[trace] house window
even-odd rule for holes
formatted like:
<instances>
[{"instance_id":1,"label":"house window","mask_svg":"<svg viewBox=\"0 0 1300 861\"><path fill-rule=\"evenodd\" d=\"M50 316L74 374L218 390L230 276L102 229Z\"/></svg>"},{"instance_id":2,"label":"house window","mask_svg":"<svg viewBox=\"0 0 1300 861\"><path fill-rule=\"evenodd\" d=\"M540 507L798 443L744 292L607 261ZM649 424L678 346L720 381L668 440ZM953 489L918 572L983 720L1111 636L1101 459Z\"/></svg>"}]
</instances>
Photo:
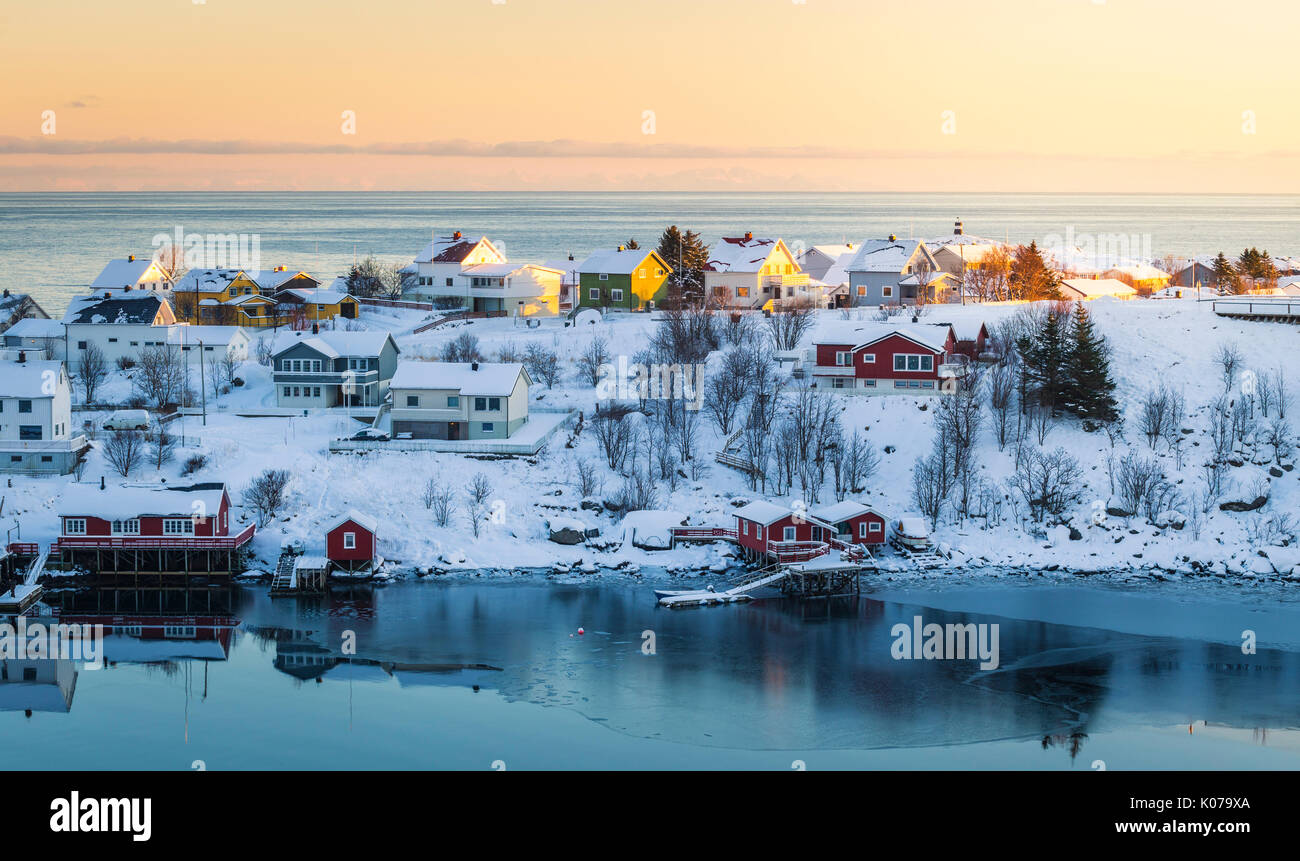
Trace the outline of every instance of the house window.
<instances>
[{"instance_id":1,"label":"house window","mask_svg":"<svg viewBox=\"0 0 1300 861\"><path fill-rule=\"evenodd\" d=\"M785 541L796 541L796 527L792 526L786 526L783 530L783 537Z\"/></svg>"},{"instance_id":2,"label":"house window","mask_svg":"<svg viewBox=\"0 0 1300 861\"><path fill-rule=\"evenodd\" d=\"M445 279L445 286L449 287L453 286L453 279L449 277Z\"/></svg>"},{"instance_id":3,"label":"house window","mask_svg":"<svg viewBox=\"0 0 1300 861\"><path fill-rule=\"evenodd\" d=\"M416 395L408 395L406 399L408 407L419 407L419 397Z\"/></svg>"},{"instance_id":4,"label":"house window","mask_svg":"<svg viewBox=\"0 0 1300 861\"><path fill-rule=\"evenodd\" d=\"M623 291L620 289L611 289L611 301L617 302L621 302L623 299Z\"/></svg>"},{"instance_id":5,"label":"house window","mask_svg":"<svg viewBox=\"0 0 1300 861\"><path fill-rule=\"evenodd\" d=\"M599 273L598 279L602 281L608 281L609 277L608 273Z\"/></svg>"},{"instance_id":6,"label":"house window","mask_svg":"<svg viewBox=\"0 0 1300 861\"><path fill-rule=\"evenodd\" d=\"M748 521L742 519L740 522L741 526L741 534L747 536L748 536Z\"/></svg>"},{"instance_id":7,"label":"house window","mask_svg":"<svg viewBox=\"0 0 1300 861\"><path fill-rule=\"evenodd\" d=\"M109 343L117 343L118 339L114 337L111 337L107 339Z\"/></svg>"},{"instance_id":8,"label":"house window","mask_svg":"<svg viewBox=\"0 0 1300 861\"><path fill-rule=\"evenodd\" d=\"M69 518L64 520L64 535L86 535L86 523L85 519L75 518Z\"/></svg>"},{"instance_id":9,"label":"house window","mask_svg":"<svg viewBox=\"0 0 1300 861\"><path fill-rule=\"evenodd\" d=\"M194 530L193 520L187 518L183 519L163 519L163 531L164 535L192 535Z\"/></svg>"},{"instance_id":10,"label":"house window","mask_svg":"<svg viewBox=\"0 0 1300 861\"><path fill-rule=\"evenodd\" d=\"M138 535L140 531L140 523L138 519L127 519L125 520L113 520L111 526L111 533L115 535Z\"/></svg>"},{"instance_id":11,"label":"house window","mask_svg":"<svg viewBox=\"0 0 1300 861\"><path fill-rule=\"evenodd\" d=\"M862 383L864 387L876 387L877 383L876 379L863 379Z\"/></svg>"},{"instance_id":12,"label":"house window","mask_svg":"<svg viewBox=\"0 0 1300 861\"><path fill-rule=\"evenodd\" d=\"M487 398L479 397L474 399L474 409L477 411L485 411L487 408Z\"/></svg>"},{"instance_id":13,"label":"house window","mask_svg":"<svg viewBox=\"0 0 1300 861\"><path fill-rule=\"evenodd\" d=\"M487 433L494 433L494 422L483 422L482 425L482 432Z\"/></svg>"},{"instance_id":14,"label":"house window","mask_svg":"<svg viewBox=\"0 0 1300 861\"><path fill-rule=\"evenodd\" d=\"M837 351L835 354L835 364L838 366L846 366L851 364L851 352L843 351Z\"/></svg>"},{"instance_id":15,"label":"house window","mask_svg":"<svg viewBox=\"0 0 1300 861\"><path fill-rule=\"evenodd\" d=\"M867 537L867 528L868 524L864 521L859 523L859 537L863 538Z\"/></svg>"},{"instance_id":16,"label":"house window","mask_svg":"<svg viewBox=\"0 0 1300 861\"><path fill-rule=\"evenodd\" d=\"M883 286L882 289L882 296L885 298L889 298L893 296L893 288L890 286Z\"/></svg>"},{"instance_id":17,"label":"house window","mask_svg":"<svg viewBox=\"0 0 1300 861\"><path fill-rule=\"evenodd\" d=\"M356 549L356 533L352 532L345 532L343 535L343 543L344 549Z\"/></svg>"},{"instance_id":18,"label":"house window","mask_svg":"<svg viewBox=\"0 0 1300 861\"><path fill-rule=\"evenodd\" d=\"M459 408L459 396L447 396L447 408Z\"/></svg>"},{"instance_id":19,"label":"house window","mask_svg":"<svg viewBox=\"0 0 1300 861\"><path fill-rule=\"evenodd\" d=\"M494 397L488 399L488 409L491 411L496 411L500 409L500 405L501 403L500 398Z\"/></svg>"},{"instance_id":20,"label":"house window","mask_svg":"<svg viewBox=\"0 0 1300 861\"><path fill-rule=\"evenodd\" d=\"M933 356L918 354L894 354L894 370L912 372L933 370Z\"/></svg>"},{"instance_id":21,"label":"house window","mask_svg":"<svg viewBox=\"0 0 1300 861\"><path fill-rule=\"evenodd\" d=\"M641 267L638 271L638 278L646 278L646 269Z\"/></svg>"},{"instance_id":22,"label":"house window","mask_svg":"<svg viewBox=\"0 0 1300 861\"><path fill-rule=\"evenodd\" d=\"M293 389L293 397L300 397L300 387L295 386Z\"/></svg>"},{"instance_id":23,"label":"house window","mask_svg":"<svg viewBox=\"0 0 1300 861\"><path fill-rule=\"evenodd\" d=\"M313 387L312 391L314 397L321 397L321 387Z\"/></svg>"},{"instance_id":24,"label":"house window","mask_svg":"<svg viewBox=\"0 0 1300 861\"><path fill-rule=\"evenodd\" d=\"M41 463L52 463L54 458L50 455L41 455Z\"/></svg>"},{"instance_id":25,"label":"house window","mask_svg":"<svg viewBox=\"0 0 1300 861\"><path fill-rule=\"evenodd\" d=\"M38 440L42 439L42 430L41 426L23 425L20 428L19 440Z\"/></svg>"},{"instance_id":26,"label":"house window","mask_svg":"<svg viewBox=\"0 0 1300 861\"><path fill-rule=\"evenodd\" d=\"M921 388L932 389L934 388L934 381L922 381Z\"/></svg>"},{"instance_id":27,"label":"house window","mask_svg":"<svg viewBox=\"0 0 1300 861\"><path fill-rule=\"evenodd\" d=\"M89 347L86 341L82 340L83 341L78 341L78 350L85 350Z\"/></svg>"},{"instance_id":28,"label":"house window","mask_svg":"<svg viewBox=\"0 0 1300 861\"><path fill-rule=\"evenodd\" d=\"M19 400L18 405L18 413L32 413L32 400Z\"/></svg>"},{"instance_id":29,"label":"house window","mask_svg":"<svg viewBox=\"0 0 1300 861\"><path fill-rule=\"evenodd\" d=\"M895 380L893 385L895 389L903 388L904 390L907 386L907 382L902 380Z\"/></svg>"},{"instance_id":30,"label":"house window","mask_svg":"<svg viewBox=\"0 0 1300 861\"><path fill-rule=\"evenodd\" d=\"M11 455L10 460L11 463L22 463L23 459L21 455Z\"/></svg>"},{"instance_id":31,"label":"house window","mask_svg":"<svg viewBox=\"0 0 1300 861\"><path fill-rule=\"evenodd\" d=\"M599 288L589 288L589 299L594 300L599 300L600 296L600 292Z\"/></svg>"},{"instance_id":32,"label":"house window","mask_svg":"<svg viewBox=\"0 0 1300 861\"><path fill-rule=\"evenodd\" d=\"M283 392L283 397L291 397L291 387L285 385Z\"/></svg>"},{"instance_id":33,"label":"house window","mask_svg":"<svg viewBox=\"0 0 1300 861\"><path fill-rule=\"evenodd\" d=\"M880 533L882 530L882 524L878 522L874 522L869 523L869 532L874 533Z\"/></svg>"},{"instance_id":34,"label":"house window","mask_svg":"<svg viewBox=\"0 0 1300 861\"><path fill-rule=\"evenodd\" d=\"M845 384L849 381L843 378L837 377L832 379L832 388L836 389L840 389L847 388Z\"/></svg>"},{"instance_id":35,"label":"house window","mask_svg":"<svg viewBox=\"0 0 1300 861\"><path fill-rule=\"evenodd\" d=\"M862 360L864 364L869 363L874 363L876 359L875 353L862 353Z\"/></svg>"},{"instance_id":36,"label":"house window","mask_svg":"<svg viewBox=\"0 0 1300 861\"><path fill-rule=\"evenodd\" d=\"M738 286L736 289L736 293L738 297L744 298L749 296L749 288L746 286Z\"/></svg>"},{"instance_id":37,"label":"house window","mask_svg":"<svg viewBox=\"0 0 1300 861\"><path fill-rule=\"evenodd\" d=\"M857 295L860 297L866 297L867 293L865 285L857 285Z\"/></svg>"}]
</instances>

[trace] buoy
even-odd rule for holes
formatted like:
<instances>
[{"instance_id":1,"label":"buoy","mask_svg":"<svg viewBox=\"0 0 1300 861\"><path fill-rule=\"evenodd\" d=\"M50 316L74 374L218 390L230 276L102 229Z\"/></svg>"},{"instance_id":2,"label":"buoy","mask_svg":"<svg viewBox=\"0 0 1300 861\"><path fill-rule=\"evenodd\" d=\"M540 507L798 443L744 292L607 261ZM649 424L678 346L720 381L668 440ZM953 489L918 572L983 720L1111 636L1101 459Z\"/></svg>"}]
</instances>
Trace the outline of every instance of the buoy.
<instances>
[{"instance_id":1,"label":"buoy","mask_svg":"<svg viewBox=\"0 0 1300 861\"><path fill-rule=\"evenodd\" d=\"M585 634L585 630L581 627L579 627L577 631L578 635L583 635Z\"/></svg>"}]
</instances>

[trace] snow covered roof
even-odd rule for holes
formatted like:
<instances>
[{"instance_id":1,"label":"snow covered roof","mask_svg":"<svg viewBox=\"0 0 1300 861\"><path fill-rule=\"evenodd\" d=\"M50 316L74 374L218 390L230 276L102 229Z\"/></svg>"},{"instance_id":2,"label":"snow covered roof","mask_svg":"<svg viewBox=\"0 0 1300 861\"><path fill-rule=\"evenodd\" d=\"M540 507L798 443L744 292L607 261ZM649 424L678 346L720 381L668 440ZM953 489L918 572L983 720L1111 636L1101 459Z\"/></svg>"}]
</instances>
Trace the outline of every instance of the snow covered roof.
<instances>
[{"instance_id":1,"label":"snow covered roof","mask_svg":"<svg viewBox=\"0 0 1300 861\"><path fill-rule=\"evenodd\" d=\"M504 258L491 243L486 236L481 236L476 239L469 237L458 231L450 231L444 234L434 233L431 242L416 256L415 263L460 263L474 251L480 243L486 242L498 256Z\"/></svg>"},{"instance_id":2,"label":"snow covered roof","mask_svg":"<svg viewBox=\"0 0 1300 861\"><path fill-rule=\"evenodd\" d=\"M320 280L301 270L293 270L286 267L279 267L274 269L250 271L246 273L255 283L265 291L275 292L281 286L287 282L300 276L304 277L318 284Z\"/></svg>"},{"instance_id":3,"label":"snow covered roof","mask_svg":"<svg viewBox=\"0 0 1300 861\"><path fill-rule=\"evenodd\" d=\"M1106 272L1123 274L1140 281L1155 280L1167 280L1171 277L1162 270L1145 263L1130 263L1112 267Z\"/></svg>"},{"instance_id":4,"label":"snow covered roof","mask_svg":"<svg viewBox=\"0 0 1300 861\"><path fill-rule=\"evenodd\" d=\"M349 509L344 515L335 520L332 524L326 531L332 531L350 521L356 523L372 533L376 533L378 528L378 523L377 519L369 515L361 513L354 509Z\"/></svg>"},{"instance_id":5,"label":"snow covered roof","mask_svg":"<svg viewBox=\"0 0 1300 861\"><path fill-rule=\"evenodd\" d=\"M546 268L560 270L563 274L562 283L568 285L578 283L577 274L579 267L583 261L575 259L563 258L545 260L541 265Z\"/></svg>"},{"instance_id":6,"label":"snow covered roof","mask_svg":"<svg viewBox=\"0 0 1300 861\"><path fill-rule=\"evenodd\" d=\"M967 318L958 320L952 323L935 323L930 325L952 326L951 327L957 339L963 341L977 341L981 332L985 330L985 325L981 320Z\"/></svg>"},{"instance_id":7,"label":"snow covered roof","mask_svg":"<svg viewBox=\"0 0 1300 861\"><path fill-rule=\"evenodd\" d=\"M390 385L390 389L426 389L458 391L466 395L495 396L510 396L520 375L525 372L522 363L495 363L479 362L475 371L472 363L405 361L399 363Z\"/></svg>"},{"instance_id":8,"label":"snow covered roof","mask_svg":"<svg viewBox=\"0 0 1300 861\"><path fill-rule=\"evenodd\" d=\"M98 483L74 483L64 488L60 506L60 516L89 516L107 519L132 518L142 516L173 516L190 517L200 512L214 517L220 509L225 491L224 482L208 482L187 486L109 486L101 492Z\"/></svg>"},{"instance_id":9,"label":"snow covered roof","mask_svg":"<svg viewBox=\"0 0 1300 861\"><path fill-rule=\"evenodd\" d=\"M808 514L812 517L832 524L836 524L867 513L880 513L871 507L855 500L845 500L835 503L816 507L809 509Z\"/></svg>"},{"instance_id":10,"label":"snow covered roof","mask_svg":"<svg viewBox=\"0 0 1300 861\"><path fill-rule=\"evenodd\" d=\"M878 341L891 335L900 335L937 352L943 351L947 342L948 329L945 324L896 324L885 322L837 322L820 327L814 334L812 344L849 345L859 348Z\"/></svg>"},{"instance_id":11,"label":"snow covered roof","mask_svg":"<svg viewBox=\"0 0 1300 861\"><path fill-rule=\"evenodd\" d=\"M132 324L151 325L167 300L151 292L143 291L129 293L115 292L106 299L100 294L77 297L72 300L63 320L64 323L97 324Z\"/></svg>"},{"instance_id":12,"label":"snow covered roof","mask_svg":"<svg viewBox=\"0 0 1300 861\"><path fill-rule=\"evenodd\" d=\"M740 518L759 523L766 526L797 513L790 508L763 500L755 500L735 510L734 515Z\"/></svg>"},{"instance_id":13,"label":"snow covered roof","mask_svg":"<svg viewBox=\"0 0 1300 861\"><path fill-rule=\"evenodd\" d=\"M509 277L525 269L540 269L563 273L564 270L555 268L540 264L493 263L471 265L462 269L461 276L496 277Z\"/></svg>"},{"instance_id":14,"label":"snow covered roof","mask_svg":"<svg viewBox=\"0 0 1300 861\"><path fill-rule=\"evenodd\" d=\"M273 356L300 343L306 343L321 354L334 358L342 356L361 357L371 357L379 355L383 350L387 341L391 340L391 334L385 331L350 331L331 330L315 333L304 331L285 331L276 336L272 344Z\"/></svg>"},{"instance_id":15,"label":"snow covered roof","mask_svg":"<svg viewBox=\"0 0 1300 861\"><path fill-rule=\"evenodd\" d=\"M815 245L805 250L799 257L801 264L805 257L812 252L817 252L830 259L837 259L843 255L856 253L856 249L854 245L850 243Z\"/></svg>"},{"instance_id":16,"label":"snow covered roof","mask_svg":"<svg viewBox=\"0 0 1300 861\"><path fill-rule=\"evenodd\" d=\"M55 381L59 379L64 364L60 361L30 359L24 362L0 362L0 397L14 397L35 399L53 397L54 393L45 391L45 373L53 372Z\"/></svg>"},{"instance_id":17,"label":"snow covered roof","mask_svg":"<svg viewBox=\"0 0 1300 861\"><path fill-rule=\"evenodd\" d=\"M299 299L306 304L320 304L327 305L338 304L351 296L345 291L340 292L331 288L318 288L312 289L293 288L282 291Z\"/></svg>"},{"instance_id":18,"label":"snow covered roof","mask_svg":"<svg viewBox=\"0 0 1300 861\"><path fill-rule=\"evenodd\" d=\"M645 249L602 249L592 252L577 268L580 273L599 274L632 274L654 251ZM664 271L671 271L667 265L663 264Z\"/></svg>"},{"instance_id":19,"label":"snow covered roof","mask_svg":"<svg viewBox=\"0 0 1300 861\"><path fill-rule=\"evenodd\" d=\"M1117 296L1126 297L1135 295L1137 291L1126 283L1115 279L1105 278L1092 279L1086 278L1065 279L1061 282L1067 293L1071 291L1086 299L1108 296Z\"/></svg>"},{"instance_id":20,"label":"snow covered roof","mask_svg":"<svg viewBox=\"0 0 1300 861\"><path fill-rule=\"evenodd\" d=\"M3 335L25 338L43 338L56 337L61 338L65 335L62 321L39 318L23 318L10 327L4 330Z\"/></svg>"},{"instance_id":21,"label":"snow covered roof","mask_svg":"<svg viewBox=\"0 0 1300 861\"><path fill-rule=\"evenodd\" d=\"M847 267L852 261L856 255L856 250L846 250L837 256L834 263L830 266L819 280L824 284L831 287L838 287L848 284L849 278Z\"/></svg>"},{"instance_id":22,"label":"snow covered roof","mask_svg":"<svg viewBox=\"0 0 1300 861\"><path fill-rule=\"evenodd\" d=\"M91 289L119 289L128 285L134 286L140 283L143 277L154 264L153 260L147 257L112 259L94 280L91 285ZM166 277L159 266L158 276L162 278Z\"/></svg>"},{"instance_id":23,"label":"snow covered roof","mask_svg":"<svg viewBox=\"0 0 1300 861\"><path fill-rule=\"evenodd\" d=\"M707 271L753 273L758 272L778 246L780 239L754 237L749 234L744 237L724 237L711 249L708 260L703 268Z\"/></svg>"},{"instance_id":24,"label":"snow covered roof","mask_svg":"<svg viewBox=\"0 0 1300 861\"><path fill-rule=\"evenodd\" d=\"M242 338L247 340L249 336L240 326L202 325L178 325L170 328L168 334L168 343L193 344L203 341L205 346L228 345L233 341Z\"/></svg>"},{"instance_id":25,"label":"snow covered roof","mask_svg":"<svg viewBox=\"0 0 1300 861\"><path fill-rule=\"evenodd\" d=\"M185 273L173 288L174 292L221 292L241 274L246 274L240 269L191 269Z\"/></svg>"},{"instance_id":26,"label":"snow covered roof","mask_svg":"<svg viewBox=\"0 0 1300 861\"><path fill-rule=\"evenodd\" d=\"M326 557L322 556L302 555L294 559L294 567L295 571L302 570L309 570L316 571L328 569L330 566L330 560Z\"/></svg>"},{"instance_id":27,"label":"snow covered roof","mask_svg":"<svg viewBox=\"0 0 1300 861\"><path fill-rule=\"evenodd\" d=\"M874 239L864 241L846 268L847 272L877 272L902 273L910 260L917 253L918 247L924 247L921 239Z\"/></svg>"}]
</instances>

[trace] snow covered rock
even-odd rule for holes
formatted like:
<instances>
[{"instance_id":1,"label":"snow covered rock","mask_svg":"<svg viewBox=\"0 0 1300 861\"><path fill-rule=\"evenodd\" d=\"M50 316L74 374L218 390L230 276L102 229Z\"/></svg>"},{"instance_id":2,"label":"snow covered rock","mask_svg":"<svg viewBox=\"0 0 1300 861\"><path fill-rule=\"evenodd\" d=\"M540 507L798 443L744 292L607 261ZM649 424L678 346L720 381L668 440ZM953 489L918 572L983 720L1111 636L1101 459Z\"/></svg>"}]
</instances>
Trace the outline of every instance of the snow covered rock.
<instances>
[{"instance_id":1,"label":"snow covered rock","mask_svg":"<svg viewBox=\"0 0 1300 861\"><path fill-rule=\"evenodd\" d=\"M665 550L671 547L671 528L685 525L688 516L678 511L639 510L628 512L624 517L621 523L624 544L648 550Z\"/></svg>"},{"instance_id":2,"label":"snow covered rock","mask_svg":"<svg viewBox=\"0 0 1300 861\"><path fill-rule=\"evenodd\" d=\"M1264 506L1268 500L1266 496L1258 496L1252 502L1236 501L1232 501L1221 503L1219 507L1221 511L1238 512L1245 512L1254 511Z\"/></svg>"},{"instance_id":3,"label":"snow covered rock","mask_svg":"<svg viewBox=\"0 0 1300 861\"><path fill-rule=\"evenodd\" d=\"M585 524L573 518L557 517L548 520L547 524L548 532L548 539L552 542L565 545L574 545L583 543L587 537L587 528Z\"/></svg>"}]
</instances>

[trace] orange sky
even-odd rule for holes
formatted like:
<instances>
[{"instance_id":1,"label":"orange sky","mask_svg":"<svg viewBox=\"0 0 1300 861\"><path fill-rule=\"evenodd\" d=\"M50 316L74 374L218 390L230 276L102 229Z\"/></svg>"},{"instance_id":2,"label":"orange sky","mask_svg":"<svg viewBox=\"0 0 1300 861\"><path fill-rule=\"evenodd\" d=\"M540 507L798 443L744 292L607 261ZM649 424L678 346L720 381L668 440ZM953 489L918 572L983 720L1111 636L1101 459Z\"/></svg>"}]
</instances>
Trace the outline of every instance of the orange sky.
<instances>
[{"instance_id":1,"label":"orange sky","mask_svg":"<svg viewBox=\"0 0 1300 861\"><path fill-rule=\"evenodd\" d=\"M1282 0L1244 0L1228 5L1207 0L918 0L889 4L856 0L504 0L117 0L45 0L0 6L0 190L91 189L661 189L1005 191L1215 191L1300 192L1300 113L1293 107L1300 71L1293 47L1300 9ZM343 111L354 112L356 134L344 134Z\"/></svg>"}]
</instances>

